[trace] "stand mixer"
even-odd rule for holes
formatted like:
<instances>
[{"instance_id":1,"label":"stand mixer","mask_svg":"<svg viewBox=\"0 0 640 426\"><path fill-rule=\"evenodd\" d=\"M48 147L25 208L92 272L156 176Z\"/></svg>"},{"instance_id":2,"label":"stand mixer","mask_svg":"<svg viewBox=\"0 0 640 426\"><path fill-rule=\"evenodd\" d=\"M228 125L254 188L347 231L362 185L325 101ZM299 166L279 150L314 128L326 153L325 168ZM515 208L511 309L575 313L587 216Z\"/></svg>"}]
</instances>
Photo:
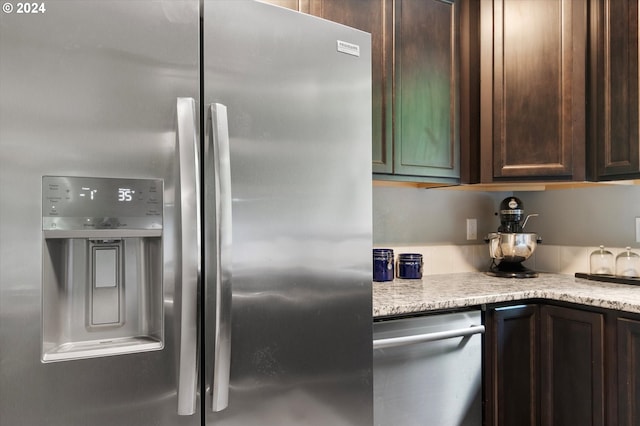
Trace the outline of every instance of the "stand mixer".
<instances>
[{"instance_id":1,"label":"stand mixer","mask_svg":"<svg viewBox=\"0 0 640 426\"><path fill-rule=\"evenodd\" d=\"M489 245L490 254L492 261L490 268L486 273L490 276L516 278L532 278L537 277L538 273L523 266L522 262L528 259L542 240L537 234L523 232L530 217L538 216L538 214L531 214L522 220L524 216L524 210L522 201L516 197L511 196L504 199L500 205L500 225L497 232L488 234L485 240Z\"/></svg>"}]
</instances>

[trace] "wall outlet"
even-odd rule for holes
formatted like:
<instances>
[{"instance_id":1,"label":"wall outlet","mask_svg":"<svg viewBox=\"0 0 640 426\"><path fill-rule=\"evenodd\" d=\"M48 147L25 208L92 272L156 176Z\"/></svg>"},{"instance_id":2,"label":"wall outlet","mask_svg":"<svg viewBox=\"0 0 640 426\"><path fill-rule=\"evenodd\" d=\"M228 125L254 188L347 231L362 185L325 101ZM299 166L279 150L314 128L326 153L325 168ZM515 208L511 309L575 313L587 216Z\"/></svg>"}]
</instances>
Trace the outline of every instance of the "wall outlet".
<instances>
[{"instance_id":1,"label":"wall outlet","mask_svg":"<svg viewBox=\"0 0 640 426\"><path fill-rule=\"evenodd\" d=\"M467 240L477 240L477 219L475 218L467 218L466 220ZM640 219L639 217L637 220Z\"/></svg>"},{"instance_id":2,"label":"wall outlet","mask_svg":"<svg viewBox=\"0 0 640 426\"><path fill-rule=\"evenodd\" d=\"M636 239L635 237L636 242L640 242L640 217L636 217L635 220L635 231Z\"/></svg>"}]
</instances>

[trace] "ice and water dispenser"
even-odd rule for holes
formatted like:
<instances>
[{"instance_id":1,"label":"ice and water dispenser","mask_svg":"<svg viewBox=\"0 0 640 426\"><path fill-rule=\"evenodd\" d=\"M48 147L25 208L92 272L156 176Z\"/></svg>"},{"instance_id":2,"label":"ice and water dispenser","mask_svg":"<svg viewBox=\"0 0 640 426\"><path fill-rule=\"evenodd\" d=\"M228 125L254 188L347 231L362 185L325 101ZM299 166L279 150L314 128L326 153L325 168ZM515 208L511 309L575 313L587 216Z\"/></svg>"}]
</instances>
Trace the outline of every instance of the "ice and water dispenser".
<instances>
[{"instance_id":1,"label":"ice and water dispenser","mask_svg":"<svg viewBox=\"0 0 640 426\"><path fill-rule=\"evenodd\" d=\"M44 362L104 356L161 349L163 345L163 287L162 283L163 259L162 245L163 227L163 180L45 176L42 181L43 271L42 294L42 358Z\"/></svg>"}]
</instances>

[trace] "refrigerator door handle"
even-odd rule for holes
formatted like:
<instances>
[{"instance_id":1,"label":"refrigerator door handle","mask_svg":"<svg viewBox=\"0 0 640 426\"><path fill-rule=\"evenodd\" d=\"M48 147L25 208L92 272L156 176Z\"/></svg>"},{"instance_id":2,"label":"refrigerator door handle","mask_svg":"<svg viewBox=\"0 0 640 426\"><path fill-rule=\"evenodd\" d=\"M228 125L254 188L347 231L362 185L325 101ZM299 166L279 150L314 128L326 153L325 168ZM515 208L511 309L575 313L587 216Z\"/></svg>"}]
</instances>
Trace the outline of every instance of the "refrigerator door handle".
<instances>
[{"instance_id":1,"label":"refrigerator door handle","mask_svg":"<svg viewBox=\"0 0 640 426\"><path fill-rule=\"evenodd\" d=\"M204 271L215 271L214 276L207 274L205 281L206 291L215 293L215 312L213 360L212 397L211 411L218 412L228 407L231 351L231 306L232 294L231 290L232 210L232 196L227 109L225 105L215 103L210 105L210 137L207 143L205 166L205 181L214 185L206 185L205 211L213 211L214 228L207 231L205 242L206 265Z\"/></svg>"},{"instance_id":2,"label":"refrigerator door handle","mask_svg":"<svg viewBox=\"0 0 640 426\"><path fill-rule=\"evenodd\" d=\"M197 354L198 350L198 307L197 298L200 275L200 180L195 99L191 98L177 98L177 152L179 159L179 183L176 196L181 221L180 228L180 243L179 256L181 268L179 299L178 297L180 321L180 337L177 393L178 399L177 415L193 415L196 410L198 374Z\"/></svg>"}]
</instances>

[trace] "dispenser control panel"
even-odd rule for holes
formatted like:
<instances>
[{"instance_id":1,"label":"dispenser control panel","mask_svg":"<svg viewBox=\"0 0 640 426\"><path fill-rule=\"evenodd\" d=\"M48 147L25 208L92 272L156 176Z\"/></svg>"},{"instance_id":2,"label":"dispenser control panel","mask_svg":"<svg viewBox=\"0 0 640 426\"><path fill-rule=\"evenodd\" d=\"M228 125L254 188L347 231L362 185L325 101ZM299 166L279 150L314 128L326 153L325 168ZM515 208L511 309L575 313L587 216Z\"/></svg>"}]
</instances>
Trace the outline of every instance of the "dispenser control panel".
<instances>
[{"instance_id":1,"label":"dispenser control panel","mask_svg":"<svg viewBox=\"0 0 640 426\"><path fill-rule=\"evenodd\" d=\"M158 179L131 179L59 176L43 176L42 181L42 203L43 231L66 230L97 230L120 229L145 230L161 230L163 225L163 181Z\"/></svg>"}]
</instances>

